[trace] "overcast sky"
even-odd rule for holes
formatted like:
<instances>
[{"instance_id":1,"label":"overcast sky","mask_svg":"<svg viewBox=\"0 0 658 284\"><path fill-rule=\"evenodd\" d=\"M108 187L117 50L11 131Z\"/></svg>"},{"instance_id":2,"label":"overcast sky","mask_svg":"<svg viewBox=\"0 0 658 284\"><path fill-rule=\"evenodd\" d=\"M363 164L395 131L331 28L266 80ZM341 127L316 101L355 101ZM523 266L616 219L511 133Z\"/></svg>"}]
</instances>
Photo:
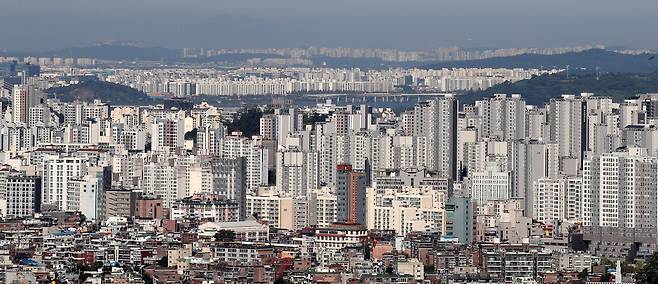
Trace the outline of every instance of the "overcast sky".
<instances>
[{"instance_id":1,"label":"overcast sky","mask_svg":"<svg viewBox=\"0 0 658 284\"><path fill-rule=\"evenodd\" d=\"M455 45L465 47L548 47L599 44L658 49L658 1L654 0L372 0L95 0L0 0L0 48L15 51L49 50L75 46L87 46L103 40L140 41L149 46L180 47L299 47L303 46L356 47L381 47L413 50Z\"/></svg>"}]
</instances>

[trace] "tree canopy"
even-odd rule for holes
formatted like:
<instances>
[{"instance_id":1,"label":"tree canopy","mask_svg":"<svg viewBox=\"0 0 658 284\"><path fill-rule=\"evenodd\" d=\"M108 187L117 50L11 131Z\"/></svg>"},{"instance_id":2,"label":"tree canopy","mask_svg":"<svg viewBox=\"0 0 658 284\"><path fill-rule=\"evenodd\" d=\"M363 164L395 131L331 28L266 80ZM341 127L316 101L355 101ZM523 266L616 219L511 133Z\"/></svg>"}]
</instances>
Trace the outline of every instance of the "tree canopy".
<instances>
[{"instance_id":1,"label":"tree canopy","mask_svg":"<svg viewBox=\"0 0 658 284\"><path fill-rule=\"evenodd\" d=\"M459 96L460 103L472 103L477 100L492 96L494 94L521 94L528 104L538 105L542 105L551 98L560 96L563 94L579 94L583 92L593 93L598 96L607 96L618 102L630 97L636 96L637 94L658 92L658 72L637 74L627 73L606 73L598 75L594 74L585 74L571 75L567 77L566 72L556 74L537 76L533 78L512 83L508 82L493 86L485 90L481 91L468 92Z\"/></svg>"},{"instance_id":2,"label":"tree canopy","mask_svg":"<svg viewBox=\"0 0 658 284\"><path fill-rule=\"evenodd\" d=\"M636 283L641 284L658 283L658 252L655 252L650 258L644 266L639 269L635 276Z\"/></svg>"},{"instance_id":3,"label":"tree canopy","mask_svg":"<svg viewBox=\"0 0 658 284\"><path fill-rule=\"evenodd\" d=\"M220 231L216 232L214 236L215 240L220 241L234 241L236 237L235 232L230 230L218 230Z\"/></svg>"},{"instance_id":4,"label":"tree canopy","mask_svg":"<svg viewBox=\"0 0 658 284\"><path fill-rule=\"evenodd\" d=\"M69 102L77 100L88 101L99 99L105 102L110 102L114 105L144 105L153 104L158 101L149 97L144 93L130 87L109 82L96 80L89 80L77 84L66 86L47 89L45 92L54 96L62 101Z\"/></svg>"},{"instance_id":5,"label":"tree canopy","mask_svg":"<svg viewBox=\"0 0 658 284\"><path fill-rule=\"evenodd\" d=\"M229 122L225 122L225 124L229 133L236 131L240 131L245 137L249 137L260 134L260 119L263 115L263 113L260 109L256 108L250 108L252 109L247 109L238 113L234 116L233 120Z\"/></svg>"}]
</instances>

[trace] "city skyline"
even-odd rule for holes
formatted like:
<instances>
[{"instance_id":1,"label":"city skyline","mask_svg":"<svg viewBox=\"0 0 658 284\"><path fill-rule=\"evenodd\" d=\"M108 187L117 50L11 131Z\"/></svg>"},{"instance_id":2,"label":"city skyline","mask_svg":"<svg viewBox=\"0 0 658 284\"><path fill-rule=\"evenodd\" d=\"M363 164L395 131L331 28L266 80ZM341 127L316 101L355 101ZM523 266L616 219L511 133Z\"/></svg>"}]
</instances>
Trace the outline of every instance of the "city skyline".
<instances>
[{"instance_id":1,"label":"city skyline","mask_svg":"<svg viewBox=\"0 0 658 284\"><path fill-rule=\"evenodd\" d=\"M551 77L567 79L562 70L484 68L424 69L380 69L241 66L237 68L219 69L198 66L154 67L108 67L91 58L45 58L4 59L0 71L0 222L4 244L0 246L0 266L8 272L0 276L11 281L78 283L122 282L145 284L153 282L271 282L305 283L355 280L367 283L397 282L468 283L459 279L500 283L562 283L579 279L637 281L646 269L640 264L658 256L658 182L658 96L627 87L620 98L585 92L585 86L573 94L558 93L538 100L529 92L480 96L467 103L465 93ZM613 267L608 259L619 261L614 276L602 272ZM400 93L403 87L428 92L412 95ZM265 99L265 103L244 104L244 98ZM361 97L349 99L331 93L350 93ZM228 106L228 99L238 99L238 106ZM299 106L292 98L308 100ZM111 92L129 89L136 93Z\"/></svg>"},{"instance_id":2,"label":"city skyline","mask_svg":"<svg viewBox=\"0 0 658 284\"><path fill-rule=\"evenodd\" d=\"M422 0L114 0L22 0L0 4L0 284L265 284L357 283L460 284L488 283L523 284L658 283L658 38L658 1Z\"/></svg>"}]
</instances>

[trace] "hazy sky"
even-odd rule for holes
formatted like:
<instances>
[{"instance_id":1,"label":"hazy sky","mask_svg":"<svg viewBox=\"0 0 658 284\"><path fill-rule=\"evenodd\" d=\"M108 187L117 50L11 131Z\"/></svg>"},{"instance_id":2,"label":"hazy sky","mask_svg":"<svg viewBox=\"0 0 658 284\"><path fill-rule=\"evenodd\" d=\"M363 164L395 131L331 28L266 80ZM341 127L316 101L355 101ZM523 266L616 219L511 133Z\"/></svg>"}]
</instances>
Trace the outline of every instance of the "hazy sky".
<instances>
[{"instance_id":1,"label":"hazy sky","mask_svg":"<svg viewBox=\"0 0 658 284\"><path fill-rule=\"evenodd\" d=\"M428 49L440 46L485 47L547 47L598 44L658 49L658 1L654 0L373 0L37 0L0 0L0 49L19 51L56 49L73 46L87 46L102 40L140 41L149 46L182 47L296 47L304 46L385 47L408 49Z\"/></svg>"}]
</instances>

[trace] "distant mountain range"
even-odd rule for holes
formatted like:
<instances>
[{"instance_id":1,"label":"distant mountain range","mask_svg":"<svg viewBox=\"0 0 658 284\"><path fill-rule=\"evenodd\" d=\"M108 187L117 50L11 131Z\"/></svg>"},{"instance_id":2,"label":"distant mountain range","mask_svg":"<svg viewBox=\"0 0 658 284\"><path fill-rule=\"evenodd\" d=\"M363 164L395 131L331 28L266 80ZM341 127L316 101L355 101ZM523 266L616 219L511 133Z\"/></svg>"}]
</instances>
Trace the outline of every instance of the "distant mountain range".
<instances>
[{"instance_id":1,"label":"distant mountain range","mask_svg":"<svg viewBox=\"0 0 658 284\"><path fill-rule=\"evenodd\" d=\"M604 73L613 72L636 73L648 73L658 70L658 54L629 55L601 49L592 49L584 51L552 55L526 54L506 57L499 57L476 60L437 62L389 62L376 58L340 58L318 57L311 58L315 65L328 67L349 68L353 67L383 69L397 67L433 69L448 68L545 68L566 69L568 65L571 73L592 73L598 71ZM205 58L181 58L181 50L158 47L142 47L130 45L116 45L106 44L86 47L77 47L60 50L25 54L13 52L5 52L0 55L11 56L64 57L84 57L111 60L119 60L128 61L139 60L194 63L223 62L239 63L251 58L280 58L281 56L270 54L228 54Z\"/></svg>"},{"instance_id":2,"label":"distant mountain range","mask_svg":"<svg viewBox=\"0 0 658 284\"><path fill-rule=\"evenodd\" d=\"M69 57L72 53L74 57L81 57L102 59L109 60L146 60L155 61L166 60L164 61L174 60L180 57L180 51L175 49L171 49L159 47L142 47L122 45L100 45L98 46L82 47L56 51L49 54L52 56Z\"/></svg>"},{"instance_id":3,"label":"distant mountain range","mask_svg":"<svg viewBox=\"0 0 658 284\"><path fill-rule=\"evenodd\" d=\"M460 103L471 103L484 98L490 97L495 94L521 94L528 104L538 105L542 105L554 97L558 97L564 94L579 94L584 92L591 93L600 96L607 96L618 102L631 97L644 93L658 93L658 72L633 74L631 73L604 73L599 76L593 73L586 73L567 76L566 72L549 75L536 76L531 79L519 81L514 83L508 82L494 86L482 91L464 93L458 96Z\"/></svg>"},{"instance_id":4,"label":"distant mountain range","mask_svg":"<svg viewBox=\"0 0 658 284\"><path fill-rule=\"evenodd\" d=\"M10 52L0 53L0 55L14 56L57 57L92 58L106 60L135 60L158 61L162 60L167 61L174 61L180 58L180 50L157 47L144 47L125 45L96 45L85 47L74 47L60 50L31 53Z\"/></svg>"},{"instance_id":5,"label":"distant mountain range","mask_svg":"<svg viewBox=\"0 0 658 284\"><path fill-rule=\"evenodd\" d=\"M514 56L489 58L487 59L436 63L424 65L420 68L429 69L452 68L483 68L487 67L496 68L545 68L566 69L568 65L571 73L593 73L597 71L597 66L599 72L648 73L658 70L658 59L656 54L629 55L601 49L591 49L586 51L551 55L527 54Z\"/></svg>"}]
</instances>

